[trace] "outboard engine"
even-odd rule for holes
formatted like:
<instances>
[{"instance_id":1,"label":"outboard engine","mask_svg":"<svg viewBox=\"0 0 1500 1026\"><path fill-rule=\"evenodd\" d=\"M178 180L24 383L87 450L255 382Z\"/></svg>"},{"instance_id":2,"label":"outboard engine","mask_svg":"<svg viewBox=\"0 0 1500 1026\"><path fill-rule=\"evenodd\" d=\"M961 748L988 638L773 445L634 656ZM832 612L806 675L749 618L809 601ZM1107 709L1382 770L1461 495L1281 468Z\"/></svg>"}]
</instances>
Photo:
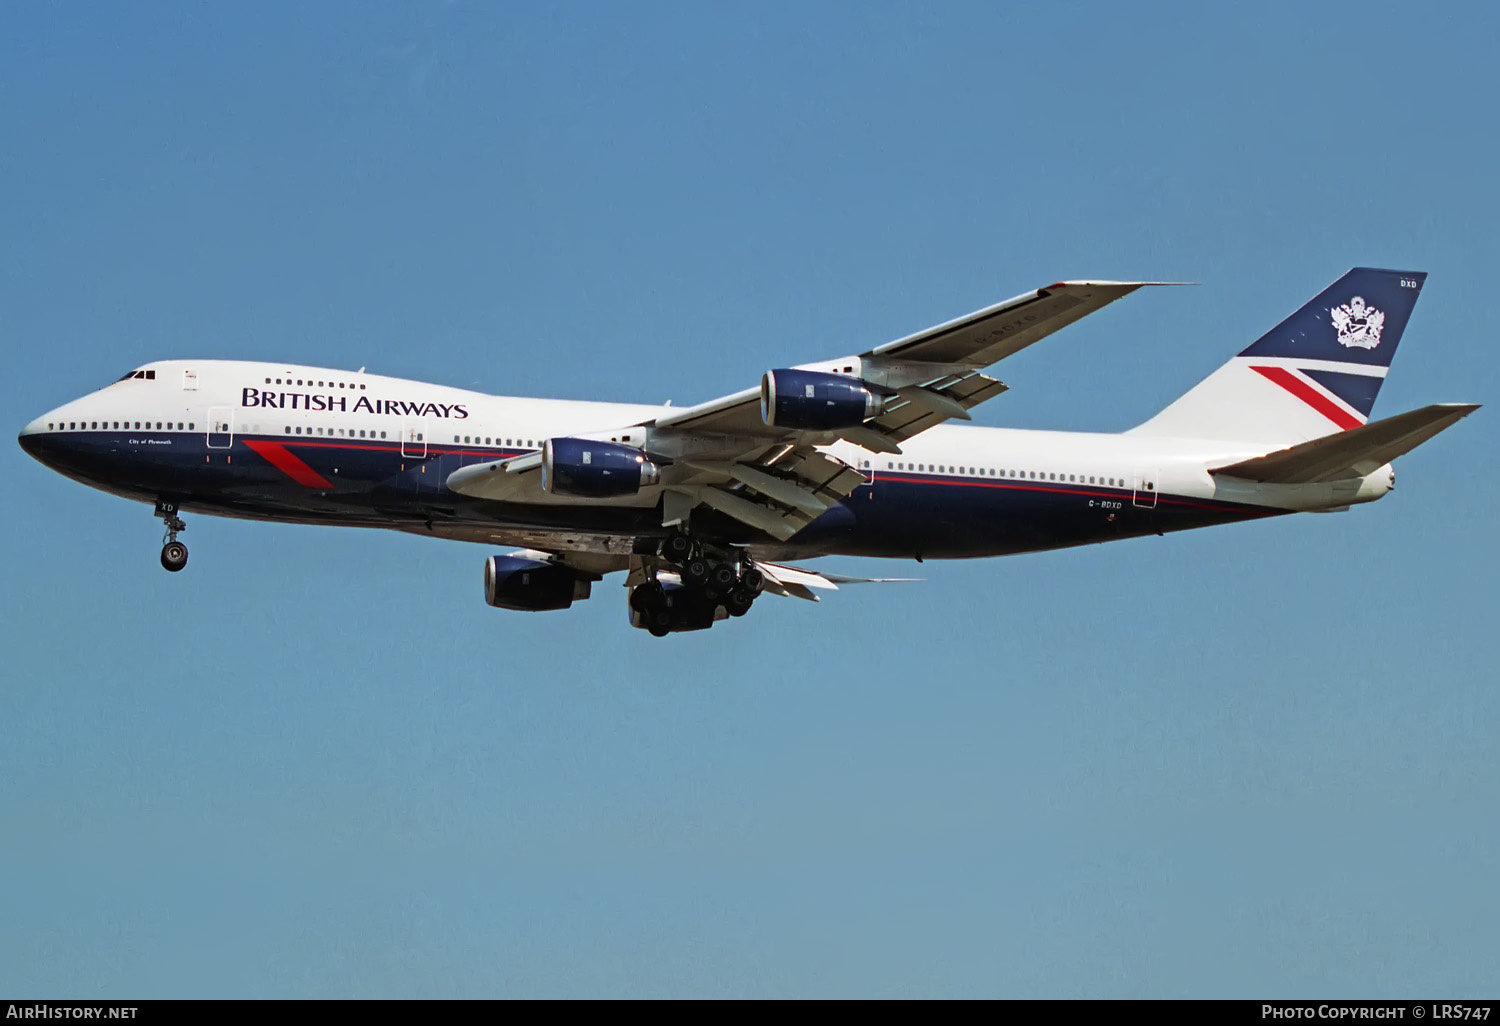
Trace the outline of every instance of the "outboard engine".
<instances>
[{"instance_id":1,"label":"outboard engine","mask_svg":"<svg viewBox=\"0 0 1500 1026\"><path fill-rule=\"evenodd\" d=\"M561 564L518 556L492 556L485 562L484 589L486 603L494 607L523 611L549 611L569 608L574 601L590 598L591 581Z\"/></svg>"},{"instance_id":2,"label":"outboard engine","mask_svg":"<svg viewBox=\"0 0 1500 1026\"><path fill-rule=\"evenodd\" d=\"M543 448L542 487L546 493L586 497L608 497L637 494L642 487L655 484L659 479L659 469L638 449L614 443L564 437L545 440Z\"/></svg>"},{"instance_id":3,"label":"outboard engine","mask_svg":"<svg viewBox=\"0 0 1500 1026\"><path fill-rule=\"evenodd\" d=\"M837 374L793 369L774 369L763 375L761 387L761 410L764 423L773 427L816 430L833 430L857 426L884 411L884 400L870 390L859 380Z\"/></svg>"}]
</instances>

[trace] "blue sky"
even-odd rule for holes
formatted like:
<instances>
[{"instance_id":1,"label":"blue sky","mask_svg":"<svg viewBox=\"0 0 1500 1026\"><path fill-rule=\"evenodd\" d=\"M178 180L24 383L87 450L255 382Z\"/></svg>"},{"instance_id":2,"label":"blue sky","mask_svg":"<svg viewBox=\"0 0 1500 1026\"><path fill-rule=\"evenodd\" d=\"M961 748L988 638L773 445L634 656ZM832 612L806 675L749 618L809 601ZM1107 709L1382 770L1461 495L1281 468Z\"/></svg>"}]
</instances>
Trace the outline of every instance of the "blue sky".
<instances>
[{"instance_id":1,"label":"blue sky","mask_svg":"<svg viewBox=\"0 0 1500 1026\"><path fill-rule=\"evenodd\" d=\"M67 482L7 445L0 707L0 993L32 996L1493 996L1500 934L1495 445L1495 59L1500 19L1491 5L534 5L8 5L0 13L0 401L13 427L152 358L266 358L408 376L505 394L689 403L748 386L767 368L855 351L1063 277L1184 279L1202 287L1139 293L1005 363L1009 392L978 415L986 425L1121 430L1142 420L1357 263L1431 272L1376 414L1446 400L1492 404L1399 463L1397 491L1374 506L1050 554L920 567L923 584L847 589L818 606L766 599L744 620L662 642L630 628L613 581L567 614L506 614L481 602L481 548L399 536L190 517L188 572L163 574L151 510ZM913 565L839 559L830 569L906 576Z\"/></svg>"}]
</instances>

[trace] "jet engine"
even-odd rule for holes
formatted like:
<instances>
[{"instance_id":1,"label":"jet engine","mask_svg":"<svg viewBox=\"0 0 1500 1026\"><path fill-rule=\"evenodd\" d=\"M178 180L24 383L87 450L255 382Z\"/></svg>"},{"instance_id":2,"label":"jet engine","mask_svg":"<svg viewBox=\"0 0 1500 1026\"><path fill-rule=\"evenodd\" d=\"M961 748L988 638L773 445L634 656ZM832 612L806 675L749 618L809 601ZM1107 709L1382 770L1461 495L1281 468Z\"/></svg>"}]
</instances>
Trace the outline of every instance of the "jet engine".
<instances>
[{"instance_id":1,"label":"jet engine","mask_svg":"<svg viewBox=\"0 0 1500 1026\"><path fill-rule=\"evenodd\" d=\"M542 486L546 493L586 497L609 497L636 494L643 487L655 484L659 479L659 468L638 449L614 443L564 437L546 440L543 447Z\"/></svg>"},{"instance_id":2,"label":"jet engine","mask_svg":"<svg viewBox=\"0 0 1500 1026\"><path fill-rule=\"evenodd\" d=\"M591 592L591 581L563 565L519 556L492 556L485 562L484 591L486 603L493 607L523 611L548 611L568 608L576 600L588 599Z\"/></svg>"},{"instance_id":3,"label":"jet engine","mask_svg":"<svg viewBox=\"0 0 1500 1026\"><path fill-rule=\"evenodd\" d=\"M761 413L765 424L773 427L818 430L833 430L857 426L884 411L884 401L858 380L836 374L792 369L775 369L764 374L761 385Z\"/></svg>"}]
</instances>

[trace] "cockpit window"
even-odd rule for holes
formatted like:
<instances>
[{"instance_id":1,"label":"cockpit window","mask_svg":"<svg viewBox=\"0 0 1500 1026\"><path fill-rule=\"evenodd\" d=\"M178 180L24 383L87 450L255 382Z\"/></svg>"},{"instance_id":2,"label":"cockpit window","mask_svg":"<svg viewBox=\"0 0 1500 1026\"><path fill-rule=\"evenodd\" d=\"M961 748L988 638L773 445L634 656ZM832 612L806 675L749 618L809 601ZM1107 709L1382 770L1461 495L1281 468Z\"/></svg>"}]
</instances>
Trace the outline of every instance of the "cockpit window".
<instances>
[{"instance_id":1,"label":"cockpit window","mask_svg":"<svg viewBox=\"0 0 1500 1026\"><path fill-rule=\"evenodd\" d=\"M156 375L154 370L149 369L147 370L134 370L128 373L118 380L122 381L131 379L154 380Z\"/></svg>"}]
</instances>

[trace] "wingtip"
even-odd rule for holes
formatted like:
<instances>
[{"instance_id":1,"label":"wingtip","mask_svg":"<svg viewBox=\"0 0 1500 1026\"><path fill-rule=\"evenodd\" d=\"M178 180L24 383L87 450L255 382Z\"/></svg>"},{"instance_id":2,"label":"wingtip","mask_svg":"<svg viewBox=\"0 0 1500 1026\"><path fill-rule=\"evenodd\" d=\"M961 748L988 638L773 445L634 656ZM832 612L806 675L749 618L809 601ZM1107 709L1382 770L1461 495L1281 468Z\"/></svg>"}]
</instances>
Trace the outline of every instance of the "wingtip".
<instances>
[{"instance_id":1,"label":"wingtip","mask_svg":"<svg viewBox=\"0 0 1500 1026\"><path fill-rule=\"evenodd\" d=\"M1055 282L1041 291L1048 291L1073 286L1100 287L1123 287L1134 288L1150 286L1198 286L1202 282L1176 281L1123 281L1092 279L1086 280L1067 280Z\"/></svg>"}]
</instances>

